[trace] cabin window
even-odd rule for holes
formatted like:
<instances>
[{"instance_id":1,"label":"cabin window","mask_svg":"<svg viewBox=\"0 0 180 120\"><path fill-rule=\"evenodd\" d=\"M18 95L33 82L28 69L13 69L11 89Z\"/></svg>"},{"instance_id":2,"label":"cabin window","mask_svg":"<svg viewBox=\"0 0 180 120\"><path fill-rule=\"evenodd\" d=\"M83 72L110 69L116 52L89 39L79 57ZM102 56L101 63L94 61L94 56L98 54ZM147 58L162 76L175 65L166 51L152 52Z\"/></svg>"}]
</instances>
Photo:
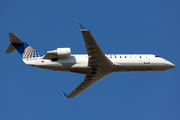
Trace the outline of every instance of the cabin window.
<instances>
[{"instance_id":1,"label":"cabin window","mask_svg":"<svg viewBox=\"0 0 180 120\"><path fill-rule=\"evenodd\" d=\"M116 56L115 57L116 59Z\"/></svg>"},{"instance_id":2,"label":"cabin window","mask_svg":"<svg viewBox=\"0 0 180 120\"><path fill-rule=\"evenodd\" d=\"M140 57L141 59L141 56Z\"/></svg>"},{"instance_id":3,"label":"cabin window","mask_svg":"<svg viewBox=\"0 0 180 120\"><path fill-rule=\"evenodd\" d=\"M127 58L127 56L124 57Z\"/></svg>"},{"instance_id":4,"label":"cabin window","mask_svg":"<svg viewBox=\"0 0 180 120\"><path fill-rule=\"evenodd\" d=\"M120 57L121 59L121 56Z\"/></svg>"}]
</instances>

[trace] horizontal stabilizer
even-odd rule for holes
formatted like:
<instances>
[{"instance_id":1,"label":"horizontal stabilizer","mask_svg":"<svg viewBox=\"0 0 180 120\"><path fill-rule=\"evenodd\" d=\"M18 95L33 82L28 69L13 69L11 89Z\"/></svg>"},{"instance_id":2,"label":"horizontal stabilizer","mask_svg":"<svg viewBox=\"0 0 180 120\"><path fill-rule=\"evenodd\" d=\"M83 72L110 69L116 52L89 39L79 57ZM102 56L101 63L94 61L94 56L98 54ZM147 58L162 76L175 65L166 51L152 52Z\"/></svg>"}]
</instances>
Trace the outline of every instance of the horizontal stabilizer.
<instances>
[{"instance_id":1,"label":"horizontal stabilizer","mask_svg":"<svg viewBox=\"0 0 180 120\"><path fill-rule=\"evenodd\" d=\"M11 43L5 53L11 53L12 52L16 49L13 45L13 44L24 45L24 43L16 36L17 35L13 33L9 33L10 41Z\"/></svg>"},{"instance_id":2,"label":"horizontal stabilizer","mask_svg":"<svg viewBox=\"0 0 180 120\"><path fill-rule=\"evenodd\" d=\"M15 48L11 43L5 53L10 53L14 51L15 49Z\"/></svg>"},{"instance_id":3,"label":"horizontal stabilizer","mask_svg":"<svg viewBox=\"0 0 180 120\"><path fill-rule=\"evenodd\" d=\"M28 59L32 58L41 57L41 55L34 49L25 42L23 42L18 38L16 34L12 33L9 33L10 41L11 42L8 48L5 53L10 53L14 51L16 49L19 53L23 59Z\"/></svg>"}]
</instances>

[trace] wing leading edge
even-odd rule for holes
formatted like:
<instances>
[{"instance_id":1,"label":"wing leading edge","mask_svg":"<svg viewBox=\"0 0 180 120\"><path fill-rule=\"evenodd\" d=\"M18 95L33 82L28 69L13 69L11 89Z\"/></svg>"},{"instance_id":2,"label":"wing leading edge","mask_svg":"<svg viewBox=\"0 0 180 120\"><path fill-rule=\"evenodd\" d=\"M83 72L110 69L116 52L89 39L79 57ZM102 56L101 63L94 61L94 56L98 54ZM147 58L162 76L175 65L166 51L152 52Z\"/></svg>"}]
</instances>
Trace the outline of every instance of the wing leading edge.
<instances>
[{"instance_id":1,"label":"wing leading edge","mask_svg":"<svg viewBox=\"0 0 180 120\"><path fill-rule=\"evenodd\" d=\"M111 73L112 73L113 66L114 64L106 57L101 49L98 45L93 37L90 32L90 31L87 30L79 23L80 28L83 36L84 38L85 44L89 59L88 60L88 67L90 67L91 68L88 74L87 73L82 83L76 88L68 95L65 96L65 98L72 98L74 97L88 88L99 80L108 75Z\"/></svg>"}]
</instances>

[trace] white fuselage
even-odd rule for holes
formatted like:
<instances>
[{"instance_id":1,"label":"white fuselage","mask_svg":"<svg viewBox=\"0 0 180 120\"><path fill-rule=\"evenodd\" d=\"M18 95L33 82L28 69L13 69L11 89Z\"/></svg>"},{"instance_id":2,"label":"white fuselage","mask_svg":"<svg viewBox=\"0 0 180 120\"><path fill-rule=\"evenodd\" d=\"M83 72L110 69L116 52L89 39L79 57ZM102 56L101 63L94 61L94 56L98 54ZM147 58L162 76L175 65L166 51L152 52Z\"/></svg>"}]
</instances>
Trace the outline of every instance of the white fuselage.
<instances>
[{"instance_id":1,"label":"white fuselage","mask_svg":"<svg viewBox=\"0 0 180 120\"><path fill-rule=\"evenodd\" d=\"M112 72L123 71L161 71L170 69L175 67L175 65L168 61L160 57L154 55L148 54L115 54L117 55L111 54L106 54L106 57L114 63ZM28 65L41 68L48 69L56 71L68 71L80 73L84 73L90 69L88 66L88 55L82 54L81 56L80 54L76 55L75 54L68 57L56 59L49 60L47 59L42 59L43 57L28 59L23 59L24 63Z\"/></svg>"},{"instance_id":2,"label":"white fuselage","mask_svg":"<svg viewBox=\"0 0 180 120\"><path fill-rule=\"evenodd\" d=\"M46 55L42 56L34 49L25 42L23 42L13 33L9 33L11 43L6 51L6 53L10 53L14 51L16 49L20 54L25 64L36 67L46 69L57 71L68 71L78 73L85 74L84 80L69 94L67 95L63 92L62 92L65 98L72 98L74 97L88 88L99 80L110 74L114 72L123 71L161 71L171 69L175 67L175 65L168 61L158 56L157 56L150 54L104 54L103 52L95 40L90 32L91 31L86 30L80 23L79 25L84 39L86 50L87 50L87 54L71 54L71 49L69 48L58 48L54 50L48 51L47 51Z\"/></svg>"}]
</instances>

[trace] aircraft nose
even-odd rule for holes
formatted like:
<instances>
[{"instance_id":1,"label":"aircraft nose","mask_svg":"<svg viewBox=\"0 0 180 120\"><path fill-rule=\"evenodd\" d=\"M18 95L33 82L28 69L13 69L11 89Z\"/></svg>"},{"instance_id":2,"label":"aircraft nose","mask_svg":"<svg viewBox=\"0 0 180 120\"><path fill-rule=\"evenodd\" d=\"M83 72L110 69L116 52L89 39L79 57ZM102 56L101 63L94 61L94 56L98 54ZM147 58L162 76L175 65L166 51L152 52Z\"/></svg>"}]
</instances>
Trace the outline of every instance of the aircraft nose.
<instances>
[{"instance_id":1,"label":"aircraft nose","mask_svg":"<svg viewBox=\"0 0 180 120\"><path fill-rule=\"evenodd\" d=\"M166 64L166 68L167 70L170 69L177 67L172 63L168 61L166 61L165 64Z\"/></svg>"}]
</instances>

